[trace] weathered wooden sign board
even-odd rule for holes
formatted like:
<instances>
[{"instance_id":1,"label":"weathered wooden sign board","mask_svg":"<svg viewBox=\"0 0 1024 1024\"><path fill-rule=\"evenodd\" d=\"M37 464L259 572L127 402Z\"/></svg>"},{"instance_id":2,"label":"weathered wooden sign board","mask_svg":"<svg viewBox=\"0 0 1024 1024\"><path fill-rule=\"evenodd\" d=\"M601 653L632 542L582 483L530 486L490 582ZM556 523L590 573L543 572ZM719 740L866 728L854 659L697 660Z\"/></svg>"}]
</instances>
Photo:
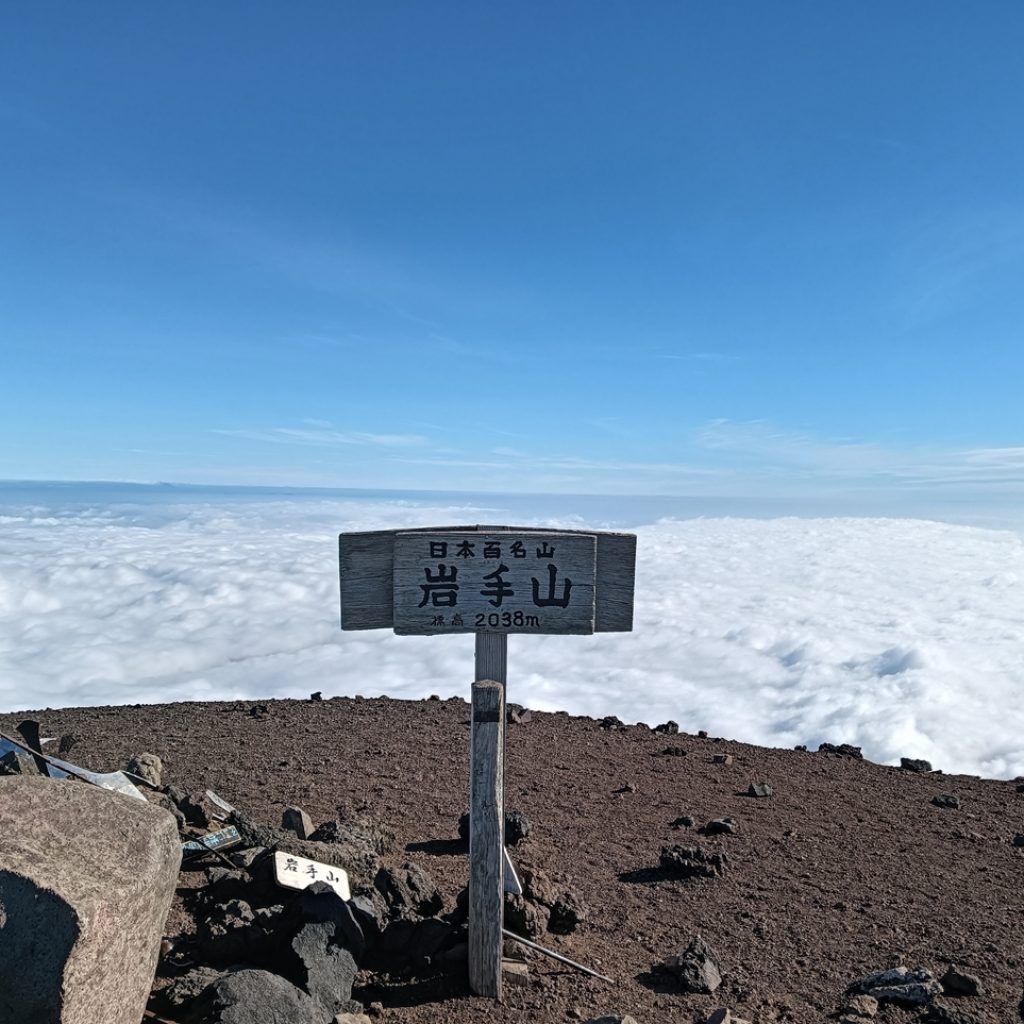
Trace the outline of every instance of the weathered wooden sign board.
<instances>
[{"instance_id":1,"label":"weathered wooden sign board","mask_svg":"<svg viewBox=\"0 0 1024 1024\"><path fill-rule=\"evenodd\" d=\"M345 630L392 628L404 634L490 631L508 633L582 633L632 630L636 536L622 533L480 526L458 526L415 530L341 533L339 540L341 627ZM589 591L593 605L591 628L558 628L580 612ZM449 536L459 538L448 546L444 557L432 557L431 540L442 545ZM571 560L592 544L593 569ZM569 604L563 609L558 607L566 577L572 581ZM537 556L546 540L556 553L552 560ZM491 603L499 597L481 593L485 590L505 591L500 607ZM434 604L446 593L455 595L456 605ZM433 584L427 606L419 607L425 593L420 587ZM533 603L533 579L538 580L538 597L549 604ZM484 576L498 571L503 564L510 570L485 581ZM472 544L472 554L459 554L462 543ZM501 558L485 557L485 550L493 552L497 543ZM502 580L516 592L512 598L500 584ZM433 624L434 618L445 618L444 624ZM429 618L426 628L408 628L420 625ZM414 620L407 618L408 611L417 613ZM523 612L522 620L515 618L515 611ZM472 618L467 620L466 611L472 608ZM451 624L458 614L462 623ZM555 566L554 578L548 565Z\"/></svg>"},{"instance_id":2,"label":"weathered wooden sign board","mask_svg":"<svg viewBox=\"0 0 1024 1024\"><path fill-rule=\"evenodd\" d=\"M508 634L581 634L632 630L636 536L630 534L478 525L411 530L346 533L338 537L342 630L392 628L399 635L476 634L475 681L472 688L470 807L469 935L468 979L474 993L502 998L503 889L514 891L519 885L504 848L503 759Z\"/></svg>"}]
</instances>

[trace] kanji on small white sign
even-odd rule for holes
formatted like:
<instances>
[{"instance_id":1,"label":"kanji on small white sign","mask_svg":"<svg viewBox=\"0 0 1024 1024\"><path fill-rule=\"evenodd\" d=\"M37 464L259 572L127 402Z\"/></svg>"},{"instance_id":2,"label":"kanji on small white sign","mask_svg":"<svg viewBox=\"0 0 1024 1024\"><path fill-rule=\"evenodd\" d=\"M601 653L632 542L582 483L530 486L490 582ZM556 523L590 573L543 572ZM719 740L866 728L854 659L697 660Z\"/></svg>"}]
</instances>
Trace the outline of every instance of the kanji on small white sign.
<instances>
[{"instance_id":1,"label":"kanji on small white sign","mask_svg":"<svg viewBox=\"0 0 1024 1024\"><path fill-rule=\"evenodd\" d=\"M324 864L281 851L274 851L274 868L275 880L280 886L292 889L301 890L316 882L324 882L331 886L342 899L349 900L351 896L347 873L340 868Z\"/></svg>"}]
</instances>

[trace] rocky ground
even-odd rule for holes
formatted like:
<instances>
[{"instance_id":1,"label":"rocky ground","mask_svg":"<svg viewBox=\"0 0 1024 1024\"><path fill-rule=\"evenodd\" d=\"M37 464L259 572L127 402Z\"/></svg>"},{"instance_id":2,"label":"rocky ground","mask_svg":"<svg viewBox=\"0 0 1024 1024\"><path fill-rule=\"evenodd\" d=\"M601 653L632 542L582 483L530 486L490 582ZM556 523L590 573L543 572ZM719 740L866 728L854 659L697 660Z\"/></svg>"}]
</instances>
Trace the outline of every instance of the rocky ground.
<instances>
[{"instance_id":1,"label":"rocky ground","mask_svg":"<svg viewBox=\"0 0 1024 1024\"><path fill-rule=\"evenodd\" d=\"M468 791L469 704L459 699L403 702L386 699L337 698L323 701L233 702L40 711L0 716L0 730L11 732L24 717L39 719L44 736L76 738L68 758L95 771L123 768L131 755L150 750L162 759L164 779L191 793L213 789L255 822L279 827L286 806L300 805L316 824L333 820L373 822L385 836L379 861L392 879L433 879L444 905L419 907L436 925L441 947L414 960L366 954L352 994L382 1022L564 1022L627 1013L643 1024L670 1020L703 1024L719 1007L755 1024L779 1021L815 1024L873 1010L871 998L851 1005L848 988L866 975L899 966L930 972L943 986L923 975L882 979L875 995L901 984L902 1001L882 998L874 1020L1007 1023L1019 1020L1024 974L1024 919L1022 913L1024 797L1017 783L875 765L845 752L764 749L732 741L535 711L507 728L506 807L525 814L530 834L511 849L518 868L536 878L534 901L509 911L543 944L616 979L610 985L531 953L526 984L509 984L503 1006L468 995L458 951L458 897L467 880L467 849L457 834ZM185 873L166 932L173 938L157 987L164 988L182 973L190 942L203 927L204 900L220 866L210 861ZM703 976L709 951L723 979L711 994L684 990ZM946 974L952 964L967 982Z\"/></svg>"}]
</instances>

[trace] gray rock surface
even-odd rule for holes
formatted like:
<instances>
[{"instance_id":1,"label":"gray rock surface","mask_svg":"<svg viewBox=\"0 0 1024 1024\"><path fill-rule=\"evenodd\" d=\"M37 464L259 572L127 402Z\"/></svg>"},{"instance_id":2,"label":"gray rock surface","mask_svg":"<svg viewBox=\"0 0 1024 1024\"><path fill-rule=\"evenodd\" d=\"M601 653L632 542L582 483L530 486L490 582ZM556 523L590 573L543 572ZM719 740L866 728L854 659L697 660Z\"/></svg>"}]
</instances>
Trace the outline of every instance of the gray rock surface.
<instances>
[{"instance_id":1,"label":"gray rock surface","mask_svg":"<svg viewBox=\"0 0 1024 1024\"><path fill-rule=\"evenodd\" d=\"M229 974L208 988L188 1018L189 1024L327 1024L333 1018L309 996L284 978L266 971L244 969Z\"/></svg>"},{"instance_id":2,"label":"gray rock surface","mask_svg":"<svg viewBox=\"0 0 1024 1024\"><path fill-rule=\"evenodd\" d=\"M673 976L683 991L701 994L712 994L722 983L721 970L714 952L700 936L696 936L683 953L669 957L661 967Z\"/></svg>"},{"instance_id":3,"label":"gray rock surface","mask_svg":"<svg viewBox=\"0 0 1024 1024\"><path fill-rule=\"evenodd\" d=\"M162 786L162 779L163 767L161 758L157 755L152 753L140 753L130 758L126 766L127 771L144 779L152 785L158 787Z\"/></svg>"},{"instance_id":4,"label":"gray rock surface","mask_svg":"<svg viewBox=\"0 0 1024 1024\"><path fill-rule=\"evenodd\" d=\"M166 917L175 891L181 854L176 822L170 814L152 804L81 783L26 776L0 779L0 1007L0 1022L17 1024L139 1024L151 989Z\"/></svg>"},{"instance_id":5,"label":"gray rock surface","mask_svg":"<svg viewBox=\"0 0 1024 1024\"><path fill-rule=\"evenodd\" d=\"M914 1007L925 1006L937 996L942 994L942 988L936 980L931 972L925 969L908 969L904 967L898 967L865 976L852 984L848 990L849 994L866 994L872 996L880 1003L889 1002L905 1007Z\"/></svg>"}]
</instances>

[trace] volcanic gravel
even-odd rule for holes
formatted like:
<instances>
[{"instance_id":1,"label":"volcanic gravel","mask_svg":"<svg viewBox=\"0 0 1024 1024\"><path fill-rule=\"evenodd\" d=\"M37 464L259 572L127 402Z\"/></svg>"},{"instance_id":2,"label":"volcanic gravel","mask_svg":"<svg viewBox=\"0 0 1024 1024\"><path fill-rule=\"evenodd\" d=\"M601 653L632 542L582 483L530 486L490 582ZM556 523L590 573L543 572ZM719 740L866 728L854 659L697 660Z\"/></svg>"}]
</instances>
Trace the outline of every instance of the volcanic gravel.
<instances>
[{"instance_id":1,"label":"volcanic gravel","mask_svg":"<svg viewBox=\"0 0 1024 1024\"><path fill-rule=\"evenodd\" d=\"M355 997L384 1004L377 1020L400 1022L561 1022L628 1013L641 1024L664 1021L701 1022L720 1005L757 1024L778 1021L818 1024L836 1016L848 985L866 974L898 965L928 968L940 977L951 963L981 978L984 993L955 1001L982 1021L1005 1024L1018 1020L1024 977L1023 852L1012 841L1024 828L1024 797L1015 782L907 771L832 753L768 749L719 738L659 734L644 726L606 728L593 719L535 712L527 723L507 726L505 808L524 811L533 826L528 839L511 851L518 867L539 869L582 896L590 911L587 921L572 935L545 934L542 943L617 980L613 986L531 953L529 985L507 988L504 1005L470 996L460 976L442 975L391 981L367 977ZM38 711L0 716L0 729L9 732L25 717L40 720L44 736L77 735L70 759L98 772L123 767L130 755L149 750L164 759L164 781L198 790L209 787L257 820L278 825L285 806L300 805L316 823L337 817L337 807L359 805L395 831L398 841L388 865L413 860L434 876L451 911L467 876L467 851L456 830L468 793L469 705L461 699L414 701L354 698L310 701L221 702ZM700 934L717 956L725 981L713 995L683 994L653 968ZM659 866L662 848L677 845L727 854L724 873L710 878L678 879ZM920 1021L921 1013L884 1005L876 1021ZM731 817L735 831L704 835L701 825ZM749 797L750 783L769 782L771 797ZM936 806L934 796L957 796L960 808ZM168 934L184 920L178 906L168 922ZM693 827L671 825L689 815Z\"/></svg>"}]
</instances>

